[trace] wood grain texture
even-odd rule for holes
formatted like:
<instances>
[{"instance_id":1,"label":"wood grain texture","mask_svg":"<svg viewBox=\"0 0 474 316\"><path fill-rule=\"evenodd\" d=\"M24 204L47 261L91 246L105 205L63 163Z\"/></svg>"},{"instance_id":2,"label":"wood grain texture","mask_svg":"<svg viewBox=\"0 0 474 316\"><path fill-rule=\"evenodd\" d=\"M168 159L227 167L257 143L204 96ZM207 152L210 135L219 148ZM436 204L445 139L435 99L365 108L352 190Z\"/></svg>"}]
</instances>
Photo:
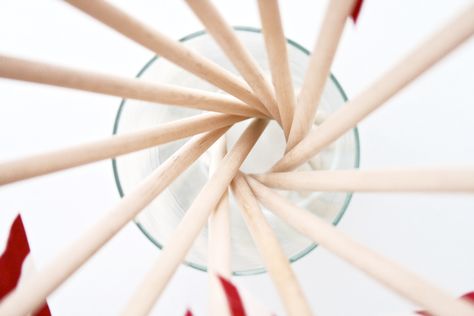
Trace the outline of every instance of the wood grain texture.
<instances>
[{"instance_id":1,"label":"wood grain texture","mask_svg":"<svg viewBox=\"0 0 474 316\"><path fill-rule=\"evenodd\" d=\"M186 2L205 27L208 32L213 37L248 84L254 93L264 105L268 111L277 121L281 122L280 115L274 93L271 85L268 81L258 65L244 45L240 41L232 28L225 20L215 6L208 0L186 0Z\"/></svg>"},{"instance_id":2,"label":"wood grain texture","mask_svg":"<svg viewBox=\"0 0 474 316\"><path fill-rule=\"evenodd\" d=\"M320 99L327 81L329 77L331 65L347 20L353 10L356 0L330 0L321 27L318 38L311 54L309 64L306 71L302 87L298 97L298 101L296 106L287 146L287 150L290 150L305 137L313 125Z\"/></svg>"},{"instance_id":3,"label":"wood grain texture","mask_svg":"<svg viewBox=\"0 0 474 316\"><path fill-rule=\"evenodd\" d=\"M194 89L156 83L135 78L128 78L77 69L2 55L0 55L0 77L31 82L75 89L133 99L199 109L207 111L214 111L245 116L260 117L264 116L261 112L237 99L220 94Z\"/></svg>"},{"instance_id":4,"label":"wood grain texture","mask_svg":"<svg viewBox=\"0 0 474 316\"><path fill-rule=\"evenodd\" d=\"M214 316L223 316L230 315L227 299L217 275L230 279L232 274L231 265L231 254L230 209L228 192L224 192L214 211L209 215L208 224L208 264L209 286L209 315ZM209 176L214 175L220 163L227 153L227 146L226 137L224 134L214 145L211 149L211 161L209 169Z\"/></svg>"},{"instance_id":5,"label":"wood grain texture","mask_svg":"<svg viewBox=\"0 0 474 316\"><path fill-rule=\"evenodd\" d=\"M238 202L242 215L268 271L271 278L283 303L287 315L297 316L312 315L310 305L306 299L299 283L290 265L288 257L285 254L276 236L271 227L265 218L255 197L243 175L237 175L232 182L232 191Z\"/></svg>"},{"instance_id":6,"label":"wood grain texture","mask_svg":"<svg viewBox=\"0 0 474 316\"><path fill-rule=\"evenodd\" d=\"M83 264L88 260L108 241L171 183L177 177L185 170L221 136L226 132L228 128L222 128L193 138L183 146L155 170L136 187L122 199L95 224L83 233L80 238L62 251L46 266L10 293L0 304L0 315L5 316L29 314L42 305L47 297L53 292Z\"/></svg>"},{"instance_id":7,"label":"wood grain texture","mask_svg":"<svg viewBox=\"0 0 474 316\"><path fill-rule=\"evenodd\" d=\"M394 95L406 86L466 40L471 37L474 32L474 5L471 6L448 23L440 30L434 34L415 49L361 93L327 118L318 128L312 129L306 137L291 150L286 153L284 157L273 166L272 172L288 171L294 169L315 155L328 145L347 132Z\"/></svg>"},{"instance_id":8,"label":"wood grain texture","mask_svg":"<svg viewBox=\"0 0 474 316\"><path fill-rule=\"evenodd\" d=\"M262 204L273 211L276 215L300 232L331 252L381 283L401 296L424 308L435 315L450 316L454 315L461 316L474 316L474 306L464 301L455 298L394 262L360 244L338 230L332 225L306 210L296 206L283 197L251 177L246 177L253 191Z\"/></svg>"},{"instance_id":9,"label":"wood grain texture","mask_svg":"<svg viewBox=\"0 0 474 316\"><path fill-rule=\"evenodd\" d=\"M117 157L128 153L170 142L204 132L212 129L216 129L231 125L246 118L243 117L221 114L204 114L162 124L156 127L144 129L139 131L120 134L99 140L61 149L39 154L32 155L22 158L0 163L0 185L27 179L71 168L105 159Z\"/></svg>"},{"instance_id":10,"label":"wood grain texture","mask_svg":"<svg viewBox=\"0 0 474 316\"><path fill-rule=\"evenodd\" d=\"M263 33L268 56L274 89L277 103L281 119L281 124L287 139L289 135L293 119L293 115L296 101L288 58L287 44L280 15L278 0L258 0L258 4Z\"/></svg>"},{"instance_id":11,"label":"wood grain texture","mask_svg":"<svg viewBox=\"0 0 474 316\"><path fill-rule=\"evenodd\" d=\"M268 115L269 114L263 105L242 80L213 62L188 48L183 44L170 38L148 26L116 7L105 1L75 0L65 0L70 4L120 33L164 58L190 72L227 92Z\"/></svg>"},{"instance_id":12,"label":"wood grain texture","mask_svg":"<svg viewBox=\"0 0 474 316\"><path fill-rule=\"evenodd\" d=\"M325 191L348 192L467 192L474 193L474 167L469 168L419 168L355 170L337 170L309 171L276 173L255 175L255 178L267 186L278 189L297 191Z\"/></svg>"},{"instance_id":13,"label":"wood grain texture","mask_svg":"<svg viewBox=\"0 0 474 316\"><path fill-rule=\"evenodd\" d=\"M141 284L131 298L125 309L123 314L132 316L147 315L191 247L195 239L206 222L209 215L216 206L243 162L251 150L268 123L268 121L257 119L251 123L219 165L214 174L205 185L193 202L178 226L168 239L157 261L146 275Z\"/></svg>"}]
</instances>

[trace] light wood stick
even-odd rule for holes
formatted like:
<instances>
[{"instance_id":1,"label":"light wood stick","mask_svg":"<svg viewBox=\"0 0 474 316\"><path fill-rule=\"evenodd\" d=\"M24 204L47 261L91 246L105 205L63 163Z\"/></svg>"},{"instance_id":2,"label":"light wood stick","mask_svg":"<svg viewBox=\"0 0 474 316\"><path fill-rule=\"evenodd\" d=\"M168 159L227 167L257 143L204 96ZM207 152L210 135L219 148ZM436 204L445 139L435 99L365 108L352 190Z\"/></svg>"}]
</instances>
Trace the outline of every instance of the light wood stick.
<instances>
[{"instance_id":1,"label":"light wood stick","mask_svg":"<svg viewBox=\"0 0 474 316\"><path fill-rule=\"evenodd\" d=\"M474 168L457 168L431 169L425 168L413 169L383 169L361 170L335 170L294 172L263 174L257 175L254 177L267 186L274 188L286 190L305 191L369 192L474 192Z\"/></svg>"},{"instance_id":2,"label":"light wood stick","mask_svg":"<svg viewBox=\"0 0 474 316\"><path fill-rule=\"evenodd\" d=\"M247 156L266 126L269 121L261 120L255 120L245 131L231 150L224 158L219 165L215 173L209 180L195 199L178 226L173 233L168 239L157 261L152 268L146 275L142 283L132 297L123 314L136 316L148 314L188 251L191 247L196 237L205 223L210 213L216 206L244 160Z\"/></svg>"},{"instance_id":3,"label":"light wood stick","mask_svg":"<svg viewBox=\"0 0 474 316\"><path fill-rule=\"evenodd\" d=\"M227 131L228 127L212 131L202 135L198 135L188 142L156 169L149 176L122 199L94 225L87 230L80 238L62 251L47 266L13 290L0 304L0 315L5 316L29 314L42 305L47 296L54 291L83 264L90 258L123 227L157 196L177 177L185 170L222 135Z\"/></svg>"},{"instance_id":4,"label":"light wood stick","mask_svg":"<svg viewBox=\"0 0 474 316\"><path fill-rule=\"evenodd\" d=\"M286 138L288 139L289 134L293 118L293 114L296 102L288 59L287 44L284 34L278 2L278 0L258 0L259 12L262 25L262 29L264 37L269 60L275 94L278 107L281 118L281 122Z\"/></svg>"},{"instance_id":5,"label":"light wood stick","mask_svg":"<svg viewBox=\"0 0 474 316\"><path fill-rule=\"evenodd\" d=\"M330 68L332 63L347 19L354 7L356 0L331 0L326 11L324 19L322 23L318 38L313 49L298 100L294 115L289 140L288 138L287 150L290 150L305 137L312 127L320 100L323 91L330 72Z\"/></svg>"},{"instance_id":6,"label":"light wood stick","mask_svg":"<svg viewBox=\"0 0 474 316\"><path fill-rule=\"evenodd\" d=\"M367 89L330 116L317 128L312 130L307 136L290 151L272 168L272 172L292 170L311 158L326 146L334 141L357 124L391 97L411 82L438 61L474 34L474 5L471 6L408 55Z\"/></svg>"},{"instance_id":7,"label":"light wood stick","mask_svg":"<svg viewBox=\"0 0 474 316\"><path fill-rule=\"evenodd\" d=\"M281 122L280 115L275 97L271 85L265 77L259 66L250 54L246 48L237 37L232 28L221 15L213 4L208 0L186 0L186 2L200 20L207 30L216 41L248 84L254 93L263 103L266 108L276 120Z\"/></svg>"},{"instance_id":8,"label":"light wood stick","mask_svg":"<svg viewBox=\"0 0 474 316\"><path fill-rule=\"evenodd\" d=\"M231 247L230 222L228 192L224 192L222 197L214 211L210 214L208 222L208 264L209 286L209 314L212 316L223 316L230 315L230 311L228 305L226 297L219 280L216 276L218 274L227 278L231 278L231 255L230 251ZM227 152L226 146L227 146L225 135L215 143L211 151L211 161L209 171L209 176L214 175L219 164Z\"/></svg>"},{"instance_id":9,"label":"light wood stick","mask_svg":"<svg viewBox=\"0 0 474 316\"><path fill-rule=\"evenodd\" d=\"M170 38L139 21L106 1L72 0L65 1L139 44L149 49L164 58L201 78L218 87L259 110L267 115L269 114L265 107L252 93L244 82L230 72L192 50L188 48L183 44Z\"/></svg>"},{"instance_id":10,"label":"light wood stick","mask_svg":"<svg viewBox=\"0 0 474 316\"><path fill-rule=\"evenodd\" d=\"M312 315L311 309L297 280L290 266L289 260L283 251L276 236L271 227L266 220L255 197L246 180L242 175L237 175L232 182L232 191L238 202L243 217L266 266L270 275L283 302L287 315L301 316L304 315Z\"/></svg>"},{"instance_id":11,"label":"light wood stick","mask_svg":"<svg viewBox=\"0 0 474 316\"><path fill-rule=\"evenodd\" d=\"M335 228L335 227L307 211L294 205L288 200L251 177L246 178L258 199L278 216L306 236L310 238L320 245L380 282L400 295L425 308L435 315L447 315L470 316L474 315L474 307L465 301L458 300L409 271L388 259L358 243Z\"/></svg>"},{"instance_id":12,"label":"light wood stick","mask_svg":"<svg viewBox=\"0 0 474 316\"><path fill-rule=\"evenodd\" d=\"M199 109L253 117L262 117L263 114L254 108L234 98L215 93L194 89L156 83L135 78L129 78L86 71L13 57L0 54L0 77L70 88L133 99L176 105Z\"/></svg>"},{"instance_id":13,"label":"light wood stick","mask_svg":"<svg viewBox=\"0 0 474 316\"><path fill-rule=\"evenodd\" d=\"M155 146L184 138L207 131L220 128L231 125L245 118L237 116L209 113L162 124L160 126L149 128L134 132L126 133L87 143L39 154L28 156L27 157L0 163L0 185L27 179L101 160L116 157L128 153Z\"/></svg>"}]
</instances>

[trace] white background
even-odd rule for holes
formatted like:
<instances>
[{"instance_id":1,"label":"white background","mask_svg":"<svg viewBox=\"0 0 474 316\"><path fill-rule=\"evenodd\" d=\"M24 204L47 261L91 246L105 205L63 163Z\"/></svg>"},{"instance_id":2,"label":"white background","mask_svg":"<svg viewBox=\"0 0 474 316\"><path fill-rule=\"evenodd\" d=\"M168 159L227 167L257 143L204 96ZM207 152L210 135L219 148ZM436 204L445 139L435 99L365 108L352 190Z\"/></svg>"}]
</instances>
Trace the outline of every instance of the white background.
<instances>
[{"instance_id":1,"label":"white background","mask_svg":"<svg viewBox=\"0 0 474 316\"><path fill-rule=\"evenodd\" d=\"M362 152L361 168L397 166L472 165L474 157L474 39L453 53L360 124ZM474 197L467 195L448 195L356 194L339 228L369 247L399 262L456 296L474 289ZM0 2L0 52L132 77L154 55L60 1L42 1L11 0ZM0 241L4 242L10 222L19 210L23 215L37 267L41 268L119 199L114 183L110 160L64 172L0 188ZM0 79L0 161L110 135L119 98L110 97ZM357 27L348 23L332 70L350 97L356 95L420 41L472 1L461 0L441 1L368 1L364 4ZM117 315L160 252L130 223L90 261L48 300L54 315ZM295 271L316 313L320 315L380 315L409 312L413 306L319 247L312 253L294 264ZM183 2L179 1L113 1L135 16L176 39L202 28ZM206 314L207 294L207 274L182 266L154 309L154 314L182 316L189 305L197 316ZM313 46L326 1L287 1L281 3L286 36L308 48ZM230 24L260 27L254 0L235 1L215 0ZM282 314L282 306L267 274L250 277L239 277L234 280L246 288L278 314Z\"/></svg>"}]
</instances>

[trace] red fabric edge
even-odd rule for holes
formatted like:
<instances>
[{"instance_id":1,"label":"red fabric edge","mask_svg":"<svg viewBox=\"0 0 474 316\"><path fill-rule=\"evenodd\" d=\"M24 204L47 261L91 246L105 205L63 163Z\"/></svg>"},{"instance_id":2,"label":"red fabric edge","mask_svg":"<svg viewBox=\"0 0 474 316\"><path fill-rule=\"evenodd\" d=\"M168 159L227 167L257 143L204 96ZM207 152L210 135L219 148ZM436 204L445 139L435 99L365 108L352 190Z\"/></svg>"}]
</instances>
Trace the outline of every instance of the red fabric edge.
<instances>
[{"instance_id":1,"label":"red fabric edge","mask_svg":"<svg viewBox=\"0 0 474 316\"><path fill-rule=\"evenodd\" d=\"M354 23L356 23L363 3L363 0L356 0L356 2L352 11L351 16L352 19Z\"/></svg>"},{"instance_id":2,"label":"red fabric edge","mask_svg":"<svg viewBox=\"0 0 474 316\"><path fill-rule=\"evenodd\" d=\"M7 296L17 285L20 279L21 274L24 261L30 252L30 250L24 226L20 215L18 215L12 224L4 253L0 257L0 300ZM36 316L51 316L51 312L47 303L45 303L38 311L33 314Z\"/></svg>"},{"instance_id":3,"label":"red fabric edge","mask_svg":"<svg viewBox=\"0 0 474 316\"><path fill-rule=\"evenodd\" d=\"M5 251L0 258L0 300L15 288L20 278L23 262L30 251L21 217L19 214L15 219L11 227Z\"/></svg>"},{"instance_id":4,"label":"red fabric edge","mask_svg":"<svg viewBox=\"0 0 474 316\"><path fill-rule=\"evenodd\" d=\"M241 297L236 287L229 281L223 277L219 275L218 277L223 288L230 308L231 314L233 316L246 316L246 314Z\"/></svg>"}]
</instances>

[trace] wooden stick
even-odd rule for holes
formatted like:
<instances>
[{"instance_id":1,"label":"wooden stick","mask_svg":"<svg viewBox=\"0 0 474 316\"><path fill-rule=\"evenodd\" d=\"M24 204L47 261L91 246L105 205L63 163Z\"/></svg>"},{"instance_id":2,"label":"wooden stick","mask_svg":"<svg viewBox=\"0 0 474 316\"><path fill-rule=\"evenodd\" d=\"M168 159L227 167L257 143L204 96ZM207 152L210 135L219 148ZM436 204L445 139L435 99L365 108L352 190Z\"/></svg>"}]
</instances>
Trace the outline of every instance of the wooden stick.
<instances>
[{"instance_id":1,"label":"wooden stick","mask_svg":"<svg viewBox=\"0 0 474 316\"><path fill-rule=\"evenodd\" d=\"M358 243L338 230L330 224L309 212L294 205L288 200L251 177L246 178L257 197L267 208L271 209L274 213L303 234L352 265L396 292L400 295L425 308L431 313L438 315L445 315L472 316L474 312L474 307L468 303L454 298L409 271Z\"/></svg>"},{"instance_id":2,"label":"wooden stick","mask_svg":"<svg viewBox=\"0 0 474 316\"><path fill-rule=\"evenodd\" d=\"M101 160L116 157L128 153L170 142L204 132L212 129L216 129L231 125L245 118L244 117L219 114L203 114L192 117L163 124L156 127L144 129L139 131L121 134L103 139L66 148L29 156L11 161L0 163L0 184L6 184L66 169Z\"/></svg>"},{"instance_id":3,"label":"wooden stick","mask_svg":"<svg viewBox=\"0 0 474 316\"><path fill-rule=\"evenodd\" d=\"M234 98L215 93L194 89L156 83L139 79L122 77L81 70L2 55L0 55L0 77L51 85L70 88L128 98L160 103L183 106L205 110L247 116L260 116L264 115L252 107Z\"/></svg>"},{"instance_id":4,"label":"wooden stick","mask_svg":"<svg viewBox=\"0 0 474 316\"><path fill-rule=\"evenodd\" d=\"M226 297L219 280L215 275L220 275L230 279L232 271L231 272L230 252L231 246L230 221L228 193L225 191L222 197L214 211L210 214L208 222L208 263L209 285L209 314L212 316L223 316L230 315L230 313ZM220 162L227 153L225 134L212 148L211 161L209 171L210 176L214 175Z\"/></svg>"},{"instance_id":5,"label":"wooden stick","mask_svg":"<svg viewBox=\"0 0 474 316\"><path fill-rule=\"evenodd\" d=\"M150 271L146 275L142 283L132 297L123 314L136 316L148 314L186 254L191 247L196 237L205 223L210 213L216 206L244 160L256 142L269 121L261 120L255 120L246 130L239 139L230 152L226 155L217 168L215 173L209 180L195 199L178 226L168 240L160 255L158 260Z\"/></svg>"},{"instance_id":6,"label":"wooden stick","mask_svg":"<svg viewBox=\"0 0 474 316\"><path fill-rule=\"evenodd\" d=\"M185 45L170 38L148 26L112 5L106 1L72 0L65 0L70 4L139 44L149 49L164 58L216 86L259 110L267 115L270 115L261 102L253 95L244 82L230 72L185 46Z\"/></svg>"},{"instance_id":7,"label":"wooden stick","mask_svg":"<svg viewBox=\"0 0 474 316\"><path fill-rule=\"evenodd\" d=\"M259 12L262 25L262 29L264 37L269 60L275 94L278 107L281 118L281 123L287 139L289 134L293 118L293 113L296 102L288 59L287 44L284 34L278 2L278 0L258 0Z\"/></svg>"},{"instance_id":8,"label":"wooden stick","mask_svg":"<svg viewBox=\"0 0 474 316\"><path fill-rule=\"evenodd\" d=\"M425 168L419 169L384 169L362 170L333 170L278 173L256 175L255 178L269 187L286 190L307 191L368 192L467 192L474 193L474 168L429 169Z\"/></svg>"},{"instance_id":9,"label":"wooden stick","mask_svg":"<svg viewBox=\"0 0 474 316\"><path fill-rule=\"evenodd\" d=\"M238 38L232 28L221 15L213 4L208 0L186 0L186 2L203 24L209 33L213 37L248 84L254 93L263 103L266 108L276 120L281 122L280 115L273 91L271 85L266 79L264 74L256 62L245 47Z\"/></svg>"},{"instance_id":10,"label":"wooden stick","mask_svg":"<svg viewBox=\"0 0 474 316\"><path fill-rule=\"evenodd\" d=\"M474 34L474 4L417 48L374 83L366 90L330 116L317 128L312 131L290 151L272 168L272 172L286 171L294 169L312 157L329 144L348 131L386 101L438 61Z\"/></svg>"},{"instance_id":11,"label":"wooden stick","mask_svg":"<svg viewBox=\"0 0 474 316\"><path fill-rule=\"evenodd\" d=\"M83 264L89 259L108 241L171 183L177 177L185 170L222 135L227 131L227 127L206 133L195 137L183 146L156 169L149 176L122 199L94 225L87 230L79 239L66 248L50 263L43 269L22 283L5 298L0 304L0 315L4 316L29 314L42 305L47 296L54 291Z\"/></svg>"},{"instance_id":12,"label":"wooden stick","mask_svg":"<svg viewBox=\"0 0 474 316\"><path fill-rule=\"evenodd\" d=\"M319 34L309 61L309 65L306 71L303 85L299 94L291 129L290 135L287 146L287 150L290 150L305 137L313 125L319 102L330 72L330 68L334 58L347 18L351 13L357 0L330 0Z\"/></svg>"},{"instance_id":13,"label":"wooden stick","mask_svg":"<svg viewBox=\"0 0 474 316\"><path fill-rule=\"evenodd\" d=\"M232 182L232 191L238 202L243 217L266 266L270 275L283 302L287 314L296 316L305 315L312 315L310 306L305 298L302 290L290 266L289 260L283 251L276 236L271 227L266 220L253 193L243 175L238 175Z\"/></svg>"}]
</instances>

